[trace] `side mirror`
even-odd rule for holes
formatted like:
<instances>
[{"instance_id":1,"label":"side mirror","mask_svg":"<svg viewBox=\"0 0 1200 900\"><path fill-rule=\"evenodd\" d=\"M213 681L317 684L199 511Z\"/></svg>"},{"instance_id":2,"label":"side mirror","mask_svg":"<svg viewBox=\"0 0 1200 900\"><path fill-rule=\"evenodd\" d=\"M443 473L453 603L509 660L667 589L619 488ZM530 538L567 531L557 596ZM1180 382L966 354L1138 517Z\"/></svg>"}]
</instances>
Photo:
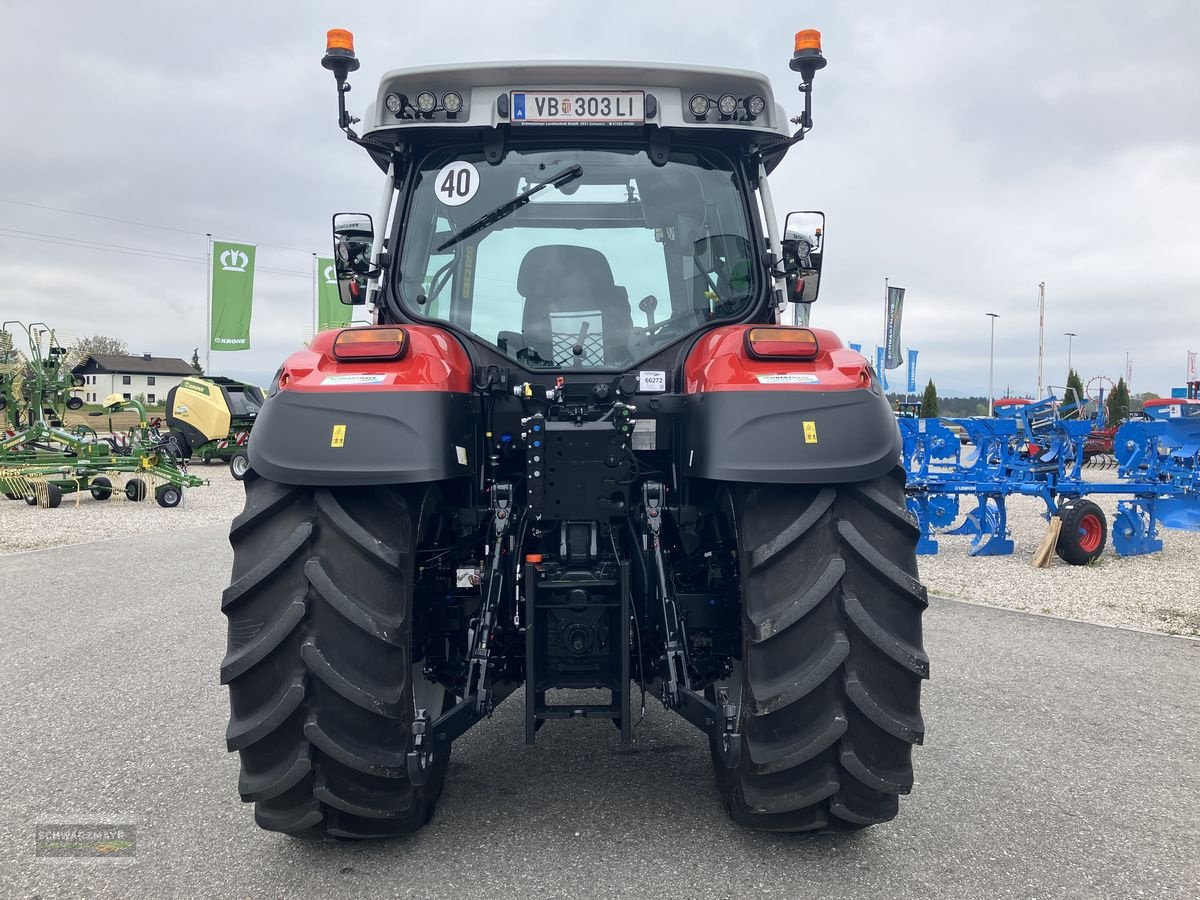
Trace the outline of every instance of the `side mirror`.
<instances>
[{"instance_id":1,"label":"side mirror","mask_svg":"<svg viewBox=\"0 0 1200 900\"><path fill-rule=\"evenodd\" d=\"M338 213L333 218L334 262L341 303L348 305L365 305L368 279L372 273L371 252L374 237L372 218L366 214Z\"/></svg>"},{"instance_id":2,"label":"side mirror","mask_svg":"<svg viewBox=\"0 0 1200 900\"><path fill-rule=\"evenodd\" d=\"M825 218L823 211L798 211L789 213L786 219L782 243L784 268L787 278L789 299L793 302L809 304L817 300L823 257Z\"/></svg>"}]
</instances>

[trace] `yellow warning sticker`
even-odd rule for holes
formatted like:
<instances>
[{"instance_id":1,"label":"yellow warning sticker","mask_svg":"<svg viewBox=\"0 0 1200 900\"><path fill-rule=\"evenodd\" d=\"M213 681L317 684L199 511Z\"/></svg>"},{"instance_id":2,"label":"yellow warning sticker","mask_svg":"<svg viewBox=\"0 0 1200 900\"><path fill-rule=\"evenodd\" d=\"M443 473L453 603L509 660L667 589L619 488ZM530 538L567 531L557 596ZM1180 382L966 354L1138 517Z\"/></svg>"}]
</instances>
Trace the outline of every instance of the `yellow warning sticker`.
<instances>
[{"instance_id":1,"label":"yellow warning sticker","mask_svg":"<svg viewBox=\"0 0 1200 900\"><path fill-rule=\"evenodd\" d=\"M803 423L804 443L809 444L814 444L818 442L816 427L815 421L811 421L805 420Z\"/></svg>"},{"instance_id":2,"label":"yellow warning sticker","mask_svg":"<svg viewBox=\"0 0 1200 900\"><path fill-rule=\"evenodd\" d=\"M344 447L346 430L346 425L342 424L333 425L330 448L339 448Z\"/></svg>"}]
</instances>

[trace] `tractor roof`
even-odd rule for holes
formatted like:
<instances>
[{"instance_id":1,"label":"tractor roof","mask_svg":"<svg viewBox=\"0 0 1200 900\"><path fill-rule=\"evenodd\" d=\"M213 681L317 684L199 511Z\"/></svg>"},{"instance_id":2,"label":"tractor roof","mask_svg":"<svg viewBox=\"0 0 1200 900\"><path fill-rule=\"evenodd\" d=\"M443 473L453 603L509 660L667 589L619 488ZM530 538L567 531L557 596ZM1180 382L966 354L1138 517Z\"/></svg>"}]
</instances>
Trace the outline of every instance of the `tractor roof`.
<instances>
[{"instance_id":1,"label":"tractor roof","mask_svg":"<svg viewBox=\"0 0 1200 900\"><path fill-rule=\"evenodd\" d=\"M751 71L720 67L601 61L582 62L548 61L540 62L442 65L392 70L382 77L374 103L368 108L364 121L364 137L398 136L403 130L435 127L440 129L475 128L508 124L516 125L517 94L534 93L558 94L573 101L582 92L643 92L645 123L700 132L718 130L726 137L732 131L759 133L767 144L790 137L788 117L782 107L776 104L769 80L762 74ZM721 117L716 105L722 95L731 95L741 101L757 96L765 101L763 113L750 119L741 104L734 118ZM414 115L413 106L421 92L430 92L437 100L437 110L424 116ZM710 97L714 108L702 119L691 113L688 103L697 93ZM455 92L462 97L462 110L452 116L440 107L447 92ZM387 109L387 95L396 93L406 104L399 116ZM596 126L616 129L627 126L613 124ZM539 127L526 123L525 128Z\"/></svg>"}]
</instances>

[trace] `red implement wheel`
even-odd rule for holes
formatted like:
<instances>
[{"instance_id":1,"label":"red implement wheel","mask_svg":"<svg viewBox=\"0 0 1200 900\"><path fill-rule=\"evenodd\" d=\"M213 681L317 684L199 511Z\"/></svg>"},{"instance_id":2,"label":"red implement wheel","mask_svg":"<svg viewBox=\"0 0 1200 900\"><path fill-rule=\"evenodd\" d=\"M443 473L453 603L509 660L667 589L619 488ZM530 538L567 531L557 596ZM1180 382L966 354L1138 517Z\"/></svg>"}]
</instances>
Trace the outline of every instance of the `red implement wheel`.
<instances>
[{"instance_id":1,"label":"red implement wheel","mask_svg":"<svg viewBox=\"0 0 1200 900\"><path fill-rule=\"evenodd\" d=\"M1056 548L1057 555L1070 565L1087 565L1100 556L1107 543L1107 524L1103 510L1095 503L1089 500L1077 498L1061 505L1058 512L1062 525Z\"/></svg>"}]
</instances>

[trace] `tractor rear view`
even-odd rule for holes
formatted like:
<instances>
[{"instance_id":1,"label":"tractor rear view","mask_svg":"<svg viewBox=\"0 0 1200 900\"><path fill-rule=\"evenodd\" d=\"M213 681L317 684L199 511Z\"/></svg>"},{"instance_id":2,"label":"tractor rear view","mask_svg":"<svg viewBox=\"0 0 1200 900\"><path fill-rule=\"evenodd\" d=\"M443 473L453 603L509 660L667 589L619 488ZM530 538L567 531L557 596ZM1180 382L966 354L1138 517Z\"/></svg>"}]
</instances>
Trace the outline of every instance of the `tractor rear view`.
<instances>
[{"instance_id":1,"label":"tractor rear view","mask_svg":"<svg viewBox=\"0 0 1200 900\"><path fill-rule=\"evenodd\" d=\"M373 305L375 325L323 332L281 366L254 427L244 510L232 525L233 573L222 602L230 632L220 676L231 692L227 746L241 754L240 792L261 827L297 835L388 836L420 828L435 811L453 741L522 692L526 741L572 717L610 720L627 744L648 692L707 736L717 783L735 821L768 831L853 830L892 819L913 783L911 749L924 735L918 695L929 670L920 627L927 596L916 575L917 524L906 510L899 430L871 365L828 330L806 327L824 256L824 216L793 212L780 229L767 177L811 127L811 84L824 63L817 32L798 33L793 60L804 103L794 134L765 77L736 69L610 63L443 66L386 73L358 134L344 102L357 61L349 33L333 30L323 63L337 78L340 127L384 172L377 212L334 217L335 256L343 302Z\"/></svg>"}]
</instances>

